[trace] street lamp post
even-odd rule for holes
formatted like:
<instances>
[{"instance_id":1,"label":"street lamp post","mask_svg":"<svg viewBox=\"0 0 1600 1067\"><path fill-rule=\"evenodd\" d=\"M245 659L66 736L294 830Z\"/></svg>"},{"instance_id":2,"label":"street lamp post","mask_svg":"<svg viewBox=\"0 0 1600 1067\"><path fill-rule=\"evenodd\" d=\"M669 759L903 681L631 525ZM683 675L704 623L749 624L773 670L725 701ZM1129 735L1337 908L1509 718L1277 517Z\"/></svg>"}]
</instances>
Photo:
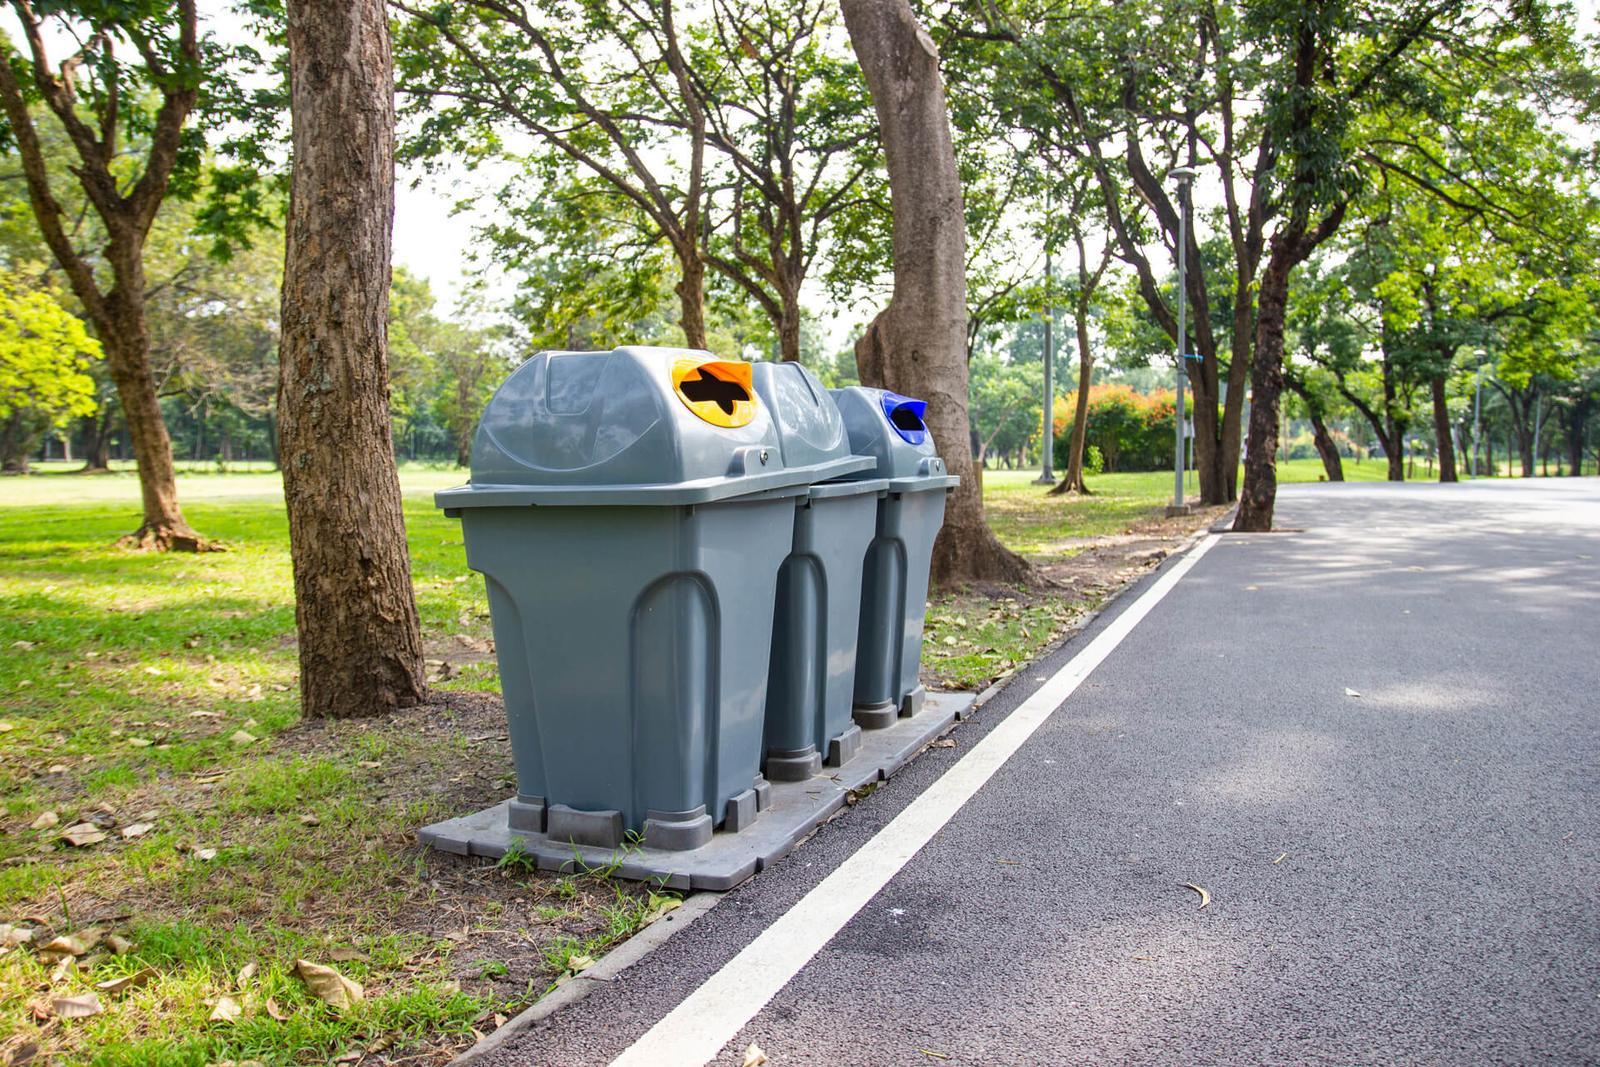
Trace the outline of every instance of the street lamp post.
<instances>
[{"instance_id":1,"label":"street lamp post","mask_svg":"<svg viewBox=\"0 0 1600 1067\"><path fill-rule=\"evenodd\" d=\"M1478 350L1479 361L1476 371L1476 383L1474 409L1472 466L1472 477L1477 478L1479 474L1479 453L1481 437L1482 366L1483 352Z\"/></svg>"},{"instance_id":2,"label":"street lamp post","mask_svg":"<svg viewBox=\"0 0 1600 1067\"><path fill-rule=\"evenodd\" d=\"M1190 208L1190 188L1197 171L1189 167L1179 167L1172 170L1168 176L1176 181L1179 201L1179 226L1177 248L1177 295L1175 445L1173 502L1166 511L1169 516L1187 514L1189 509L1184 500L1185 437L1186 331L1186 259L1187 233Z\"/></svg>"},{"instance_id":3,"label":"street lamp post","mask_svg":"<svg viewBox=\"0 0 1600 1067\"><path fill-rule=\"evenodd\" d=\"M1053 333L1053 305L1052 301L1053 279L1051 251L1047 237L1045 261L1045 306L1043 328L1043 446L1041 475L1034 484L1054 486L1053 463L1053 358L1054 354Z\"/></svg>"}]
</instances>

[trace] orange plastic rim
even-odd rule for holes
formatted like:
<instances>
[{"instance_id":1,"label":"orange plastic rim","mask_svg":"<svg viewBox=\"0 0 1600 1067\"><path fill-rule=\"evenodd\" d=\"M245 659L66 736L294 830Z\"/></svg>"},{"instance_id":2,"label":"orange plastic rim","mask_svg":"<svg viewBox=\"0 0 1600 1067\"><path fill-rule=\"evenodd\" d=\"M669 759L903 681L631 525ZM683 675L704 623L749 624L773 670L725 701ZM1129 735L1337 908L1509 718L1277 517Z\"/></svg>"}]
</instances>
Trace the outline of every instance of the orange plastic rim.
<instances>
[{"instance_id":1,"label":"orange plastic rim","mask_svg":"<svg viewBox=\"0 0 1600 1067\"><path fill-rule=\"evenodd\" d=\"M756 411L752 366L749 362L681 359L673 364L671 375L674 391L687 408L703 421L721 427L734 428L746 425L754 419Z\"/></svg>"}]
</instances>

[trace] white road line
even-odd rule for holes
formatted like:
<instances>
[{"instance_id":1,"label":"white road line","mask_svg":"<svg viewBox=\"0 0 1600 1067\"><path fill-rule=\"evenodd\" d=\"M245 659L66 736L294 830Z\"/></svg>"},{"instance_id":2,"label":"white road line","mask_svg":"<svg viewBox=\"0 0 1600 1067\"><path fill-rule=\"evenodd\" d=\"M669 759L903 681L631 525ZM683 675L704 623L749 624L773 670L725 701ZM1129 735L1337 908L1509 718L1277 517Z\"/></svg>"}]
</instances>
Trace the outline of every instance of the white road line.
<instances>
[{"instance_id":1,"label":"white road line","mask_svg":"<svg viewBox=\"0 0 1600 1067\"><path fill-rule=\"evenodd\" d=\"M612 1067L697 1067L715 1058L722 1048L870 901L1032 735L1216 542L1216 534L1206 536L1053 676L869 841L612 1062Z\"/></svg>"}]
</instances>

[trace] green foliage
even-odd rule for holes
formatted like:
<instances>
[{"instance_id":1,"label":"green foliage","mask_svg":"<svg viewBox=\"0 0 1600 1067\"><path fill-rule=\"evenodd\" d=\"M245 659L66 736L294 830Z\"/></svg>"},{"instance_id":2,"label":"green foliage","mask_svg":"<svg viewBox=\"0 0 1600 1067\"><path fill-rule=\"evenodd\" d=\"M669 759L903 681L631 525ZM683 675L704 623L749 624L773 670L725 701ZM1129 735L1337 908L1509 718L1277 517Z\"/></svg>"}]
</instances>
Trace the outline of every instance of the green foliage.
<instances>
[{"instance_id":1,"label":"green foliage","mask_svg":"<svg viewBox=\"0 0 1600 1067\"><path fill-rule=\"evenodd\" d=\"M1086 433L1086 469L1089 473L1157 470L1170 467L1173 461L1174 435L1174 395L1170 392L1139 394L1123 383L1091 386ZM1066 470L1075 409L1075 398L1065 397L1057 401L1055 464ZM1101 470L1092 469L1088 457L1091 450L1099 451Z\"/></svg>"},{"instance_id":2,"label":"green foliage","mask_svg":"<svg viewBox=\"0 0 1600 1067\"><path fill-rule=\"evenodd\" d=\"M49 291L24 288L13 275L0 274L0 421L26 414L53 428L63 427L71 417L95 411L95 383L86 371L92 361L100 357L100 344L87 333L83 323L63 308Z\"/></svg>"}]
</instances>

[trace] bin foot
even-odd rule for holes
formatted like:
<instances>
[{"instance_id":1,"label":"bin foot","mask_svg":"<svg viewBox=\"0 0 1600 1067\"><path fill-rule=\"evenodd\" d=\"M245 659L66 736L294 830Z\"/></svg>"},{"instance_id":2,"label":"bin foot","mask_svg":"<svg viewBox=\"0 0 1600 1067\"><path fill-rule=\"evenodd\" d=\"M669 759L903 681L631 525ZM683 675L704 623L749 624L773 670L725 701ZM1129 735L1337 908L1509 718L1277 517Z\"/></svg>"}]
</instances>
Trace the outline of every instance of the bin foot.
<instances>
[{"instance_id":1,"label":"bin foot","mask_svg":"<svg viewBox=\"0 0 1600 1067\"><path fill-rule=\"evenodd\" d=\"M850 761L859 752L862 741L862 731L860 726L852 725L843 732L829 741L826 765L830 767L839 767Z\"/></svg>"},{"instance_id":2,"label":"bin foot","mask_svg":"<svg viewBox=\"0 0 1600 1067\"><path fill-rule=\"evenodd\" d=\"M562 805L550 805L547 809L547 835L554 841L608 848L618 847L622 844L624 825L622 813L616 810L585 811Z\"/></svg>"},{"instance_id":3,"label":"bin foot","mask_svg":"<svg viewBox=\"0 0 1600 1067\"><path fill-rule=\"evenodd\" d=\"M543 833L546 829L546 802L544 797L519 794L509 802L507 822L510 829L530 833Z\"/></svg>"},{"instance_id":4,"label":"bin foot","mask_svg":"<svg viewBox=\"0 0 1600 1067\"><path fill-rule=\"evenodd\" d=\"M893 726L898 716L898 709L895 701L890 700L866 705L858 704L853 707L852 716L857 725L864 730L884 729Z\"/></svg>"},{"instance_id":5,"label":"bin foot","mask_svg":"<svg viewBox=\"0 0 1600 1067\"><path fill-rule=\"evenodd\" d=\"M713 824L704 804L690 810L678 812L648 810L644 824L644 843L646 847L674 851L685 851L701 847L711 840L713 832Z\"/></svg>"},{"instance_id":6,"label":"bin foot","mask_svg":"<svg viewBox=\"0 0 1600 1067\"><path fill-rule=\"evenodd\" d=\"M907 718L914 716L923 706L926 700L926 690L925 686L920 685L904 696L901 702L899 712L900 717Z\"/></svg>"},{"instance_id":7,"label":"bin foot","mask_svg":"<svg viewBox=\"0 0 1600 1067\"><path fill-rule=\"evenodd\" d=\"M726 808L724 831L737 832L748 828L755 822L758 811L756 789L751 789L742 792L729 799Z\"/></svg>"},{"instance_id":8,"label":"bin foot","mask_svg":"<svg viewBox=\"0 0 1600 1067\"><path fill-rule=\"evenodd\" d=\"M803 781L820 772L822 760L814 745L809 745L804 748L795 750L773 749L768 752L764 770L765 775L770 781L786 782Z\"/></svg>"},{"instance_id":9,"label":"bin foot","mask_svg":"<svg viewBox=\"0 0 1600 1067\"><path fill-rule=\"evenodd\" d=\"M773 787L766 777L758 773L754 780L752 788L756 796L756 806L758 812L767 810L771 806L773 794Z\"/></svg>"}]
</instances>

